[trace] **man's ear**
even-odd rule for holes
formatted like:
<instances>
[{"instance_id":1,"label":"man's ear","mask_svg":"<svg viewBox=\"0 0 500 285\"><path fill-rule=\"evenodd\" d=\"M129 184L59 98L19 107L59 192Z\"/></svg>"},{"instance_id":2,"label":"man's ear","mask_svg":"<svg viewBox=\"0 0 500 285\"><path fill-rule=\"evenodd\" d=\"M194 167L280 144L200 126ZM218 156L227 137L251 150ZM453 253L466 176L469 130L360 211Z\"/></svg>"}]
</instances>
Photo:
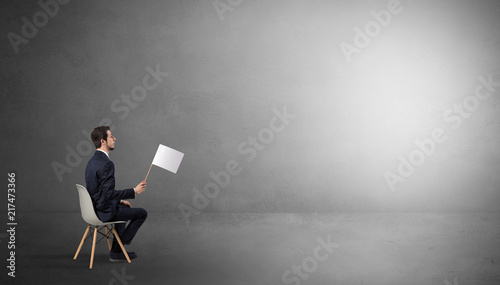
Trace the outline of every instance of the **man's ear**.
<instances>
[{"instance_id":1,"label":"man's ear","mask_svg":"<svg viewBox=\"0 0 500 285\"><path fill-rule=\"evenodd\" d=\"M104 139L101 139L101 147L102 147L104 143L105 146L106 142Z\"/></svg>"}]
</instances>

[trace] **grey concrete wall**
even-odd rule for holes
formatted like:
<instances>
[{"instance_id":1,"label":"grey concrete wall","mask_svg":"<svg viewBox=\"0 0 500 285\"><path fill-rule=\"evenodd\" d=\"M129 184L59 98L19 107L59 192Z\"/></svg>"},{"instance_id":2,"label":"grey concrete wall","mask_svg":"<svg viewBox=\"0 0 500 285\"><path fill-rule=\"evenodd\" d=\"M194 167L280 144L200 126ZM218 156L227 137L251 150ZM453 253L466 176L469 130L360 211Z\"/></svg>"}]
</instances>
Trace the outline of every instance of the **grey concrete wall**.
<instances>
[{"instance_id":1,"label":"grey concrete wall","mask_svg":"<svg viewBox=\"0 0 500 285\"><path fill-rule=\"evenodd\" d=\"M110 124L117 139L116 149L110 155L116 166L117 188L133 187L145 177L157 147L161 142L186 154L177 175L153 166L149 176L147 192L134 203L157 212L179 212L180 204L206 212L331 212L346 211L401 212L498 211L499 136L498 83L485 86L484 81L500 82L500 56L499 3L494 1L222 1L72 1L44 8L35 1L2 1L1 87L1 173L16 171L18 178L18 210L29 212L78 212L75 183L84 183L84 168L92 152L87 133L99 124ZM195 188L201 191L213 183L212 172L226 178L209 198L197 198ZM223 176L228 164L237 164L237 174ZM154 70L162 72L153 77Z\"/></svg>"},{"instance_id":2,"label":"grey concrete wall","mask_svg":"<svg viewBox=\"0 0 500 285\"><path fill-rule=\"evenodd\" d=\"M186 284L499 284L498 243L500 112L500 3L494 0L474 1L387 0L367 1L328 0L84 1L1 1L0 87L0 174L3 178L0 212L7 213L7 173L16 173L16 279L7 275L12 238L6 214L0 221L1 284L96 284ZM93 151L88 132L102 124L110 125L117 141L111 157L115 164L117 188L132 187L144 179L159 143L186 153L177 175L153 166L148 178L148 189L131 204L148 209L149 217L128 249L141 256L130 264L109 262L106 244L98 244L93 271L89 271L90 245L86 243L77 260L71 260L86 226L80 217L75 183L84 184L84 168Z\"/></svg>"}]
</instances>

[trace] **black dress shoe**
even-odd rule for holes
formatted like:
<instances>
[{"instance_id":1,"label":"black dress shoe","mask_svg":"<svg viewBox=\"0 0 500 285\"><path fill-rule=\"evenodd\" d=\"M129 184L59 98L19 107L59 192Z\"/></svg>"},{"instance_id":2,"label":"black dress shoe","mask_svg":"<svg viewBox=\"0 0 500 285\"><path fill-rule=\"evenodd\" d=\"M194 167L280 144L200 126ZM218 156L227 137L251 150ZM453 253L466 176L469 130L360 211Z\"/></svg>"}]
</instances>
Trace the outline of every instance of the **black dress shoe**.
<instances>
[{"instance_id":1,"label":"black dress shoe","mask_svg":"<svg viewBox=\"0 0 500 285\"><path fill-rule=\"evenodd\" d=\"M127 261L127 260L123 252L114 252L110 251L109 258L110 261L113 262ZM127 252L128 255L131 260L137 258L137 255L133 252Z\"/></svg>"}]
</instances>

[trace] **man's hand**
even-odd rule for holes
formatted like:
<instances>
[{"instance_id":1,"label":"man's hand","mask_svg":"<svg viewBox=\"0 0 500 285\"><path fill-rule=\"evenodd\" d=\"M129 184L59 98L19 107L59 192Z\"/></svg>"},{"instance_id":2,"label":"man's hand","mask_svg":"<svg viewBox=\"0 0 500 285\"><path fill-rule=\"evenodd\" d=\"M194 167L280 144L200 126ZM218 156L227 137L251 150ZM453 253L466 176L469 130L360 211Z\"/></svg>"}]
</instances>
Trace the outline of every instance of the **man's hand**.
<instances>
[{"instance_id":1,"label":"man's hand","mask_svg":"<svg viewBox=\"0 0 500 285\"><path fill-rule=\"evenodd\" d=\"M140 194L145 191L146 186L146 182L144 181L143 181L137 185L134 189L135 189L136 194Z\"/></svg>"},{"instance_id":2,"label":"man's hand","mask_svg":"<svg viewBox=\"0 0 500 285\"><path fill-rule=\"evenodd\" d=\"M120 203L123 205L127 205L126 206L132 207L132 206L129 201L123 200L122 199Z\"/></svg>"}]
</instances>

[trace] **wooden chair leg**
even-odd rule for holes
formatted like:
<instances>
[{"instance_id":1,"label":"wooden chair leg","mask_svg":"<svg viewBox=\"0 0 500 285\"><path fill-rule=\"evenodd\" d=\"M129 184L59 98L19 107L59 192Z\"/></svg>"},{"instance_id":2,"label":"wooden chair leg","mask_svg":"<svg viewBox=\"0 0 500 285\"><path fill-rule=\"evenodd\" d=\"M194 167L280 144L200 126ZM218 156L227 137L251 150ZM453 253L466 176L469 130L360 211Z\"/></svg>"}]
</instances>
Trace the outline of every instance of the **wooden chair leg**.
<instances>
[{"instance_id":1,"label":"wooden chair leg","mask_svg":"<svg viewBox=\"0 0 500 285\"><path fill-rule=\"evenodd\" d=\"M90 265L89 269L92 269L94 257L96 243L97 231L97 225L94 229L94 234L92 248L91 256Z\"/></svg>"},{"instance_id":2,"label":"wooden chair leg","mask_svg":"<svg viewBox=\"0 0 500 285\"><path fill-rule=\"evenodd\" d=\"M130 262L131 264L131 261L121 241L121 240L118 235L115 229L114 225L111 225L113 233L121 248L129 264Z\"/></svg>"},{"instance_id":3,"label":"wooden chair leg","mask_svg":"<svg viewBox=\"0 0 500 285\"><path fill-rule=\"evenodd\" d=\"M88 225L82 239L78 248L74 257L74 259L75 261L81 249L86 238L90 228L90 225Z\"/></svg>"},{"instance_id":4,"label":"wooden chair leg","mask_svg":"<svg viewBox=\"0 0 500 285\"><path fill-rule=\"evenodd\" d=\"M107 225L105 225L105 229L106 233L107 241L110 252L112 248L112 247L109 236L109 230Z\"/></svg>"}]
</instances>

